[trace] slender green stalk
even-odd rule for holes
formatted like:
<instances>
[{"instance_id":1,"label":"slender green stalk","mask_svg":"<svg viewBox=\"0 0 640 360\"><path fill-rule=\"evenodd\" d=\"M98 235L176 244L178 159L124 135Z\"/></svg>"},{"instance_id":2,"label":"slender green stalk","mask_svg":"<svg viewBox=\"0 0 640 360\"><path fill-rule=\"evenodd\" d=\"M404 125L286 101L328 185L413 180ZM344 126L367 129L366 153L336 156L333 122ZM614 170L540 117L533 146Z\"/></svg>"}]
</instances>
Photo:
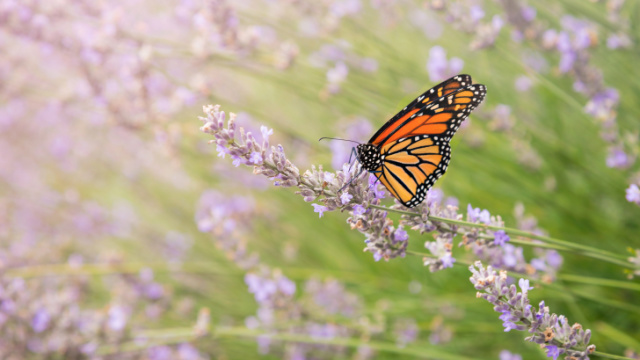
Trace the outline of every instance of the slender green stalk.
<instances>
[{"instance_id":1,"label":"slender green stalk","mask_svg":"<svg viewBox=\"0 0 640 360\"><path fill-rule=\"evenodd\" d=\"M617 254L585 245L580 244L537 234L517 229L469 222L461 220L450 219L436 216L429 216L429 220L471 228L480 228L494 230L502 230L511 235L520 236L532 239L540 240L548 245L550 244L556 246L554 249L565 251L571 251L582 255L614 264L627 268L634 269L633 264L629 263L623 255ZM409 211L404 211L376 205L369 205L369 207L410 216L421 216L421 214ZM522 241L518 244L538 247L539 244L530 243Z\"/></svg>"}]
</instances>

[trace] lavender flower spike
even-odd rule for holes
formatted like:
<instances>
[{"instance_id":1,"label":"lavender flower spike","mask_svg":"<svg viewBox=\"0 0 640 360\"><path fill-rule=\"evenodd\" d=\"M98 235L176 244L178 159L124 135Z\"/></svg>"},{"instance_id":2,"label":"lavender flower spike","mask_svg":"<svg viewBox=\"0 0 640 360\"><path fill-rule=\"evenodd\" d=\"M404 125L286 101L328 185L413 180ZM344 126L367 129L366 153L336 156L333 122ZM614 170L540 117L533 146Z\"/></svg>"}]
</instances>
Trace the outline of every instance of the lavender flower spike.
<instances>
[{"instance_id":1,"label":"lavender flower spike","mask_svg":"<svg viewBox=\"0 0 640 360\"><path fill-rule=\"evenodd\" d=\"M287 158L281 145L269 146L269 137L274 131L261 126L262 142L258 142L251 132L245 132L242 127L236 127L235 114L231 113L225 128L226 114L220 110L220 105L209 105L202 108L207 116L198 118L205 124L199 129L215 138L209 142L216 145L220 156L230 155L235 166L244 165L253 167L254 174L266 176L273 181L275 186L299 188L298 194L307 202L313 202L314 211L322 217L325 212L338 210L348 211L351 216L347 220L352 229L356 229L366 236L364 251L372 252L375 260L383 259L387 261L397 257L405 257L408 241L408 235L402 226L394 226L392 220L387 218L387 211L367 208L371 205L378 205L385 194L383 185L376 181L376 176L353 178L359 171L357 166L352 169L345 164L342 171L332 172L323 171L322 166L314 166L303 173ZM444 268L452 266L454 259L447 257L443 264Z\"/></svg>"},{"instance_id":2,"label":"lavender flower spike","mask_svg":"<svg viewBox=\"0 0 640 360\"><path fill-rule=\"evenodd\" d=\"M589 343L591 330L584 330L580 324L576 323L570 326L567 318L562 315L550 314L549 309L542 300L537 310L529 304L528 293L530 289L528 280L522 279L518 282L522 291L518 292L515 285L508 285L506 271L497 272L490 266L484 267L479 260L468 268L473 274L470 280L478 291L477 297L485 299L494 305L494 311L501 313L500 318L506 331L514 330L527 331L532 335L524 339L539 344L545 349L547 357L552 357L556 360L561 354L566 354L566 358L584 360L589 360L588 355L595 351L595 345Z\"/></svg>"}]
</instances>

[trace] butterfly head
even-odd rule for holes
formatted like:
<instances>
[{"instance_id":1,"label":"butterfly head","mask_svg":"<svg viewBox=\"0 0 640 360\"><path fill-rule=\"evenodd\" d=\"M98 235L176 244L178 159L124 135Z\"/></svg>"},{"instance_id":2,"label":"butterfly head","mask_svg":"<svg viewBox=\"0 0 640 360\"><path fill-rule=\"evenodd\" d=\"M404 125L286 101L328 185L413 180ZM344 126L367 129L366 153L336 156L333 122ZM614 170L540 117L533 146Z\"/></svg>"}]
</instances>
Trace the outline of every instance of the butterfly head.
<instances>
[{"instance_id":1,"label":"butterfly head","mask_svg":"<svg viewBox=\"0 0 640 360\"><path fill-rule=\"evenodd\" d=\"M363 168L369 171L376 171L382 164L382 160L380 150L377 146L370 144L360 144L356 147L357 155L358 159L361 164Z\"/></svg>"}]
</instances>

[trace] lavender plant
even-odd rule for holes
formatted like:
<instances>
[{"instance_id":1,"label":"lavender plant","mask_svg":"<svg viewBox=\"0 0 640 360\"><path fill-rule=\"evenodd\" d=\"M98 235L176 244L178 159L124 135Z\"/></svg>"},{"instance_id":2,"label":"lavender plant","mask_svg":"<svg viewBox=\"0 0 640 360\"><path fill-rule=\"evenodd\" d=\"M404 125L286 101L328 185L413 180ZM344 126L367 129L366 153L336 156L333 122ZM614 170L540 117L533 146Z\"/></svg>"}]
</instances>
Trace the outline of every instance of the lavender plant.
<instances>
[{"instance_id":1,"label":"lavender plant","mask_svg":"<svg viewBox=\"0 0 640 360\"><path fill-rule=\"evenodd\" d=\"M520 279L518 284L521 290L519 292L514 284L509 285L506 271L502 270L498 273L490 265L485 268L479 260L468 268L472 273L471 282L478 291L477 297L485 299L494 306L494 311L501 313L500 317L506 332L511 330L526 331L532 334L524 339L539 344L546 352L547 356L556 359L561 355L567 354L565 358L578 359L589 359L589 355L594 353L596 346L590 343L591 331L583 328L578 322L570 326L568 319L564 316L549 312L549 308L541 301L537 310L529 303L528 291L534 288L529 286L529 280Z\"/></svg>"}]
</instances>

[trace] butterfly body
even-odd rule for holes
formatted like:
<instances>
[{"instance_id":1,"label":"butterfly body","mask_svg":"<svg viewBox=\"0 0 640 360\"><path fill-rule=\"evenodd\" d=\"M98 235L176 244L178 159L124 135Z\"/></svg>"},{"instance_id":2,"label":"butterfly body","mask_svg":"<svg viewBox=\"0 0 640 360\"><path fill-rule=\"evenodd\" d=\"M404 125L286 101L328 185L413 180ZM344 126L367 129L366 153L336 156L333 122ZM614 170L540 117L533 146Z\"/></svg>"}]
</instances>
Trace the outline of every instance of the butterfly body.
<instances>
[{"instance_id":1,"label":"butterfly body","mask_svg":"<svg viewBox=\"0 0 640 360\"><path fill-rule=\"evenodd\" d=\"M413 207L424 201L428 190L432 187L436 180L444 174L449 164L451 152L449 142L463 121L477 105L482 102L486 94L485 85L473 84L469 75L456 75L422 94L380 128L366 144L361 144L356 147L357 157L363 168L375 174L391 193L395 197L407 207Z\"/></svg>"}]
</instances>

